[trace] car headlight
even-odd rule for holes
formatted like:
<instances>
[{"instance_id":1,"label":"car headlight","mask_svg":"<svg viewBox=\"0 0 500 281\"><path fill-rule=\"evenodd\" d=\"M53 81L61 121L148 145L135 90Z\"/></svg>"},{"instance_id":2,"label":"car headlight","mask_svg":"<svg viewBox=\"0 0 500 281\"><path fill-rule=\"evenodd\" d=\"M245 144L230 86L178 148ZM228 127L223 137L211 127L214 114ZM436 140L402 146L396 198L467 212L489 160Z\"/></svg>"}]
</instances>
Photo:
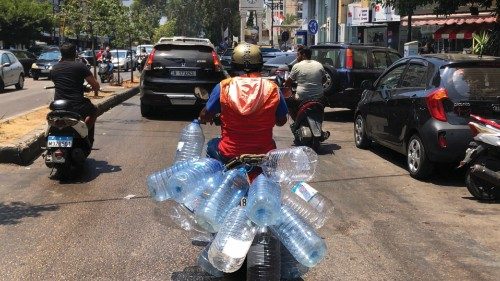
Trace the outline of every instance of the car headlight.
<instances>
[{"instance_id":1,"label":"car headlight","mask_svg":"<svg viewBox=\"0 0 500 281\"><path fill-rule=\"evenodd\" d=\"M38 69L38 67L36 63L33 63L31 66L32 69Z\"/></svg>"},{"instance_id":2,"label":"car headlight","mask_svg":"<svg viewBox=\"0 0 500 281\"><path fill-rule=\"evenodd\" d=\"M51 70L53 66L52 65L48 67L50 68L47 69Z\"/></svg>"}]
</instances>

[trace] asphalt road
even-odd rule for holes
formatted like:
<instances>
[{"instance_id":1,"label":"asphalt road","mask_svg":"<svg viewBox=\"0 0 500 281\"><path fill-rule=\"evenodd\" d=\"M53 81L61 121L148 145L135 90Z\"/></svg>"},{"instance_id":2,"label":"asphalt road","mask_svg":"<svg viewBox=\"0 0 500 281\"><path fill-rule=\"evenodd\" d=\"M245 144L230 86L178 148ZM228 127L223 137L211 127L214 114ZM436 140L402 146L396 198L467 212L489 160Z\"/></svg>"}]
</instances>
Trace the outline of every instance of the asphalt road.
<instances>
[{"instance_id":1,"label":"asphalt road","mask_svg":"<svg viewBox=\"0 0 500 281\"><path fill-rule=\"evenodd\" d=\"M191 244L188 233L175 227L165 214L165 206L156 204L146 196L145 178L148 174L171 164L180 129L194 116L179 111L155 120L140 118L139 100L136 96L102 115L97 124L95 147L82 178L74 182L61 182L48 176L50 172L39 157L31 166L0 165L0 280L168 280L178 272L190 269L202 248ZM404 157L376 145L370 150L359 150L354 147L352 133L352 113L348 111L327 112L325 127L332 132L332 138L323 145L317 175L311 184L335 203L334 216L320 232L328 247L328 255L319 265L309 271L303 280L497 280L500 275L500 207L499 203L482 203L472 199L463 184L463 173L442 168L436 176L428 182L420 182L412 179L404 168ZM292 139L287 126L275 130L275 138L279 147L290 146ZM219 128L214 126L204 126L206 139L217 136Z\"/></svg>"},{"instance_id":2,"label":"asphalt road","mask_svg":"<svg viewBox=\"0 0 500 281\"><path fill-rule=\"evenodd\" d=\"M41 106L49 105L53 98L54 93L54 89L47 90L43 87L50 86L54 86L53 82L44 77L36 81L31 78L26 78L24 88L21 90L16 90L14 86L7 87L3 93L0 93L0 120L22 113ZM120 71L120 74L124 80L130 79L130 72L124 73ZM100 87L105 87L109 83L103 83ZM134 75L139 77L140 73L136 71Z\"/></svg>"}]
</instances>

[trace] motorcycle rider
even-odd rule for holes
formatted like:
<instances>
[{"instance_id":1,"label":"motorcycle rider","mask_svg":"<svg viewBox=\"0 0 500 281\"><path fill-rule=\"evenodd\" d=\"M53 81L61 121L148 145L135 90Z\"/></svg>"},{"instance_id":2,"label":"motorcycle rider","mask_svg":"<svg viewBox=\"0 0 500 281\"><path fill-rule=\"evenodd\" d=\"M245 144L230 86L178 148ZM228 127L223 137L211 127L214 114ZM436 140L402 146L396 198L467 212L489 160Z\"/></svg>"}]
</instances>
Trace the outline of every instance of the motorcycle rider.
<instances>
[{"instance_id":1,"label":"motorcycle rider","mask_svg":"<svg viewBox=\"0 0 500 281\"><path fill-rule=\"evenodd\" d=\"M70 107L68 110L78 113L83 118L89 129L89 140L92 145L94 138L94 125L98 115L96 106L87 98L84 97L84 79L91 86L93 91L97 94L100 88L99 84L85 64L79 61L76 61L76 48L74 44L69 43L65 43L60 47L61 59L59 63L53 66L51 71L51 75L55 88L54 100L65 100L69 101Z\"/></svg>"},{"instance_id":2,"label":"motorcycle rider","mask_svg":"<svg viewBox=\"0 0 500 281\"><path fill-rule=\"evenodd\" d=\"M108 45L105 50L102 54L102 60L108 64L108 72L111 73L112 73L114 65L113 66L112 59L112 54Z\"/></svg>"},{"instance_id":3,"label":"motorcycle rider","mask_svg":"<svg viewBox=\"0 0 500 281\"><path fill-rule=\"evenodd\" d=\"M323 97L323 84L326 80L325 71L321 63L311 59L312 51L306 46L299 46L297 52L297 62L293 67L285 83L284 87L288 92L295 80L297 84L296 93L293 97L290 93L288 96L290 96L289 103L290 109L298 110L296 109L303 101L310 100L321 100Z\"/></svg>"},{"instance_id":4,"label":"motorcycle rider","mask_svg":"<svg viewBox=\"0 0 500 281\"><path fill-rule=\"evenodd\" d=\"M277 147L272 137L272 130L275 125L282 126L286 123L288 110L285 100L278 87L274 82L261 78L260 74L263 64L262 54L258 46L247 43L240 43L232 52L231 67L237 71L244 73L239 76L225 79L215 86L205 107L201 112L199 116L201 123L212 122L215 115L220 112L221 126L221 137L210 140L207 145L207 155L225 163L231 159L242 154L264 154Z\"/></svg>"}]
</instances>

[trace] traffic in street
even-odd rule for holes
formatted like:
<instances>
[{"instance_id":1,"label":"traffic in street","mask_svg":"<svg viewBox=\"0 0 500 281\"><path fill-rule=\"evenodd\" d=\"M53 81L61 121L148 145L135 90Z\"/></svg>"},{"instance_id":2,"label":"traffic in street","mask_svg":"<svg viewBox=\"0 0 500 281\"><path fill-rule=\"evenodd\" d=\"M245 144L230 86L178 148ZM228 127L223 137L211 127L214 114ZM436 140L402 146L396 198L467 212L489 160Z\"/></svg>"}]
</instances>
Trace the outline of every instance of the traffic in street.
<instances>
[{"instance_id":1,"label":"traffic in street","mask_svg":"<svg viewBox=\"0 0 500 281\"><path fill-rule=\"evenodd\" d=\"M41 280L53 279L170 280L196 265L197 256L202 248L191 243L191 234L176 227L165 210L168 202L156 203L150 198L146 186L146 175L171 165L181 129L197 115L193 111L171 111L152 119L141 118L139 97L135 96L102 115L97 122L94 148L80 177L67 181L52 178L41 156L28 166L0 164L0 230L1 248L0 279L18 280L22 279ZM405 168L406 157L378 145L366 150L356 149L353 137L353 113L347 110L326 110L324 127L333 134L320 148L318 169L311 185L334 202L334 213L320 232L328 247L327 257L304 276L303 280L495 280L500 272L499 226L500 205L475 201L465 188L463 171L443 168L427 182L413 179ZM293 140L287 125L273 131L278 148L289 147ZM220 134L220 127L203 125L204 134L208 140Z\"/></svg>"}]
</instances>

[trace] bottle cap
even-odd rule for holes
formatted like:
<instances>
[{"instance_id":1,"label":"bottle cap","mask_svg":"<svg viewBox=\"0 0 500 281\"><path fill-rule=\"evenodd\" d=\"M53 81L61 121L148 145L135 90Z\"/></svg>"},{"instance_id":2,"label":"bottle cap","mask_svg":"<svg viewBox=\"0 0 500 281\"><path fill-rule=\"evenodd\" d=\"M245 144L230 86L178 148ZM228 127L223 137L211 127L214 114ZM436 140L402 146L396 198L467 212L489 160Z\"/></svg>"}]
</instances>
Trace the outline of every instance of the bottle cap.
<instances>
[{"instance_id":1,"label":"bottle cap","mask_svg":"<svg viewBox=\"0 0 500 281\"><path fill-rule=\"evenodd\" d=\"M200 124L200 123L199 119L195 119L191 122L193 123Z\"/></svg>"}]
</instances>

